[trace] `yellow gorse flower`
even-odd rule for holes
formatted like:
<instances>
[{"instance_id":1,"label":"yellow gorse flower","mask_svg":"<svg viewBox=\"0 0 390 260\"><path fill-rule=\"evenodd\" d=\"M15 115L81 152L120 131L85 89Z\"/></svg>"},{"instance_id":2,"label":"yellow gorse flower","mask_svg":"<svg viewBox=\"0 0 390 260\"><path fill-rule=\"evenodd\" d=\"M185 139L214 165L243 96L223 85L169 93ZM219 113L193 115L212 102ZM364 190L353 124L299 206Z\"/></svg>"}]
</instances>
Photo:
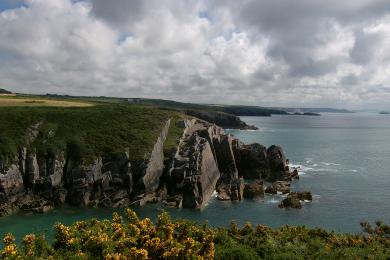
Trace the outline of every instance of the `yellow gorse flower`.
<instances>
[{"instance_id":1,"label":"yellow gorse flower","mask_svg":"<svg viewBox=\"0 0 390 260\"><path fill-rule=\"evenodd\" d=\"M148 218L140 220L132 210L127 209L125 221L119 214L114 213L111 220L99 220L95 219L88 221L78 221L69 226L60 223L55 226L55 236L54 249L63 249L80 259L98 258L105 259L147 259L164 258L175 259L173 258L198 259L208 258L214 256L214 245L212 241L212 236L206 228L199 227L183 222L172 222L168 214L164 212L158 216L156 225ZM33 234L28 234L23 239L24 251L25 255L31 258L39 258L37 248L38 238ZM18 255L18 250L15 244L15 239L11 234L7 234L3 240L5 246L1 252L1 257L5 258ZM53 258L54 252L47 254L45 258Z\"/></svg>"}]
</instances>

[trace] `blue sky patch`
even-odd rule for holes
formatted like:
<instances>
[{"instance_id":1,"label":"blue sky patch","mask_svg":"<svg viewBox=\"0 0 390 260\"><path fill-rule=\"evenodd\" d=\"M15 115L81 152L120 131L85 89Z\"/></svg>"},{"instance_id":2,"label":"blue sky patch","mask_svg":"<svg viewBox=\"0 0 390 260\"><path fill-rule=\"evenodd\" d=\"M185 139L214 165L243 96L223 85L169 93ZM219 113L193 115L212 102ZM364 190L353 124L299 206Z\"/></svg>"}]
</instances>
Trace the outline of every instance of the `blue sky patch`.
<instances>
[{"instance_id":1,"label":"blue sky patch","mask_svg":"<svg viewBox=\"0 0 390 260\"><path fill-rule=\"evenodd\" d=\"M0 12L9 9L13 9L18 8L24 6L26 6L23 2L22 0L0 0Z\"/></svg>"}]
</instances>

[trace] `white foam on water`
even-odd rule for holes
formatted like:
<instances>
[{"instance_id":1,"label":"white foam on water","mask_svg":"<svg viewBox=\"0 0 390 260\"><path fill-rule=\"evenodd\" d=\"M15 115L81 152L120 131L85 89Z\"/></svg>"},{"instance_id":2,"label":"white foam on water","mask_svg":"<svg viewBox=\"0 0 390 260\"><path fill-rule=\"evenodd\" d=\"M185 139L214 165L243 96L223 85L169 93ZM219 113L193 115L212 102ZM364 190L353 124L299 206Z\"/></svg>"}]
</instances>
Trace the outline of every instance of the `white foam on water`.
<instances>
[{"instance_id":1,"label":"white foam on water","mask_svg":"<svg viewBox=\"0 0 390 260\"><path fill-rule=\"evenodd\" d=\"M215 189L212 194L212 198L213 197L217 198L218 194L218 193Z\"/></svg>"},{"instance_id":2,"label":"white foam on water","mask_svg":"<svg viewBox=\"0 0 390 260\"><path fill-rule=\"evenodd\" d=\"M313 199L313 200L317 200L321 198L321 195L315 194L312 195Z\"/></svg>"},{"instance_id":3,"label":"white foam on water","mask_svg":"<svg viewBox=\"0 0 390 260\"><path fill-rule=\"evenodd\" d=\"M272 198L265 201L266 204L276 204L281 202L279 200L275 198Z\"/></svg>"},{"instance_id":4,"label":"white foam on water","mask_svg":"<svg viewBox=\"0 0 390 260\"><path fill-rule=\"evenodd\" d=\"M336 163L326 162L320 162L324 165L329 166L338 166L341 164Z\"/></svg>"},{"instance_id":5,"label":"white foam on water","mask_svg":"<svg viewBox=\"0 0 390 260\"><path fill-rule=\"evenodd\" d=\"M306 162L307 163L311 163L313 159L314 158L305 158Z\"/></svg>"}]
</instances>

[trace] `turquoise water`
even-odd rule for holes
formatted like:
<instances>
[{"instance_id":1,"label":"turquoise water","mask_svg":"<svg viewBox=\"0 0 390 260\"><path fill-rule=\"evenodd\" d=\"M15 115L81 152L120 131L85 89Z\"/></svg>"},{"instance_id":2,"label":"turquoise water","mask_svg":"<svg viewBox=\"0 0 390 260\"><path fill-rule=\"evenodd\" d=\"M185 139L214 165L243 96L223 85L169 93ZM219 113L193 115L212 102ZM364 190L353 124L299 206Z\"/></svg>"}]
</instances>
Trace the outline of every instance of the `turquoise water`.
<instances>
[{"instance_id":1,"label":"turquoise water","mask_svg":"<svg viewBox=\"0 0 390 260\"><path fill-rule=\"evenodd\" d=\"M214 197L203 211L176 209L168 210L174 218L186 218L202 223L207 220L213 226L228 225L232 219L241 224L249 221L255 224L263 224L275 227L286 224L296 224L310 226L318 226L342 232L360 232L359 222L366 220L370 221L381 220L390 223L390 116L371 114L355 113L357 114L325 114L321 117L299 116L242 117L245 122L259 126L259 131L250 131L228 130L228 132L235 135L245 142L257 142L267 145L278 144L282 146L293 164L301 168L301 180L293 182L293 190L309 190L315 195L312 203L306 203L301 210L279 209L277 206L282 196L266 196L263 200L236 202L219 202ZM81 209L65 207L44 215L20 214L0 219L0 237L6 232L13 232L18 239L23 235L30 232L44 233L50 238L52 234L52 227L55 222L71 223L75 220L93 218L109 218L113 210L107 209ZM154 219L160 210L159 205L151 205L136 209L140 216Z\"/></svg>"}]
</instances>

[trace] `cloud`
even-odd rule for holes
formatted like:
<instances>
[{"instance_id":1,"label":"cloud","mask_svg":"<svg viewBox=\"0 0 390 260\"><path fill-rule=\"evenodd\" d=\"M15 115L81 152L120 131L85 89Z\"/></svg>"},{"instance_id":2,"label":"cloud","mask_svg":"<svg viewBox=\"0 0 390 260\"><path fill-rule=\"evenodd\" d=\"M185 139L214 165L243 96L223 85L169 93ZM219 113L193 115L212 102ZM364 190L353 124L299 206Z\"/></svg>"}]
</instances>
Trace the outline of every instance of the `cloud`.
<instances>
[{"instance_id":1,"label":"cloud","mask_svg":"<svg viewBox=\"0 0 390 260\"><path fill-rule=\"evenodd\" d=\"M279 0L210 1L138 0L133 1L121 0L112 1L98 0L79 1L63 0L26 0L0 12L0 85L18 92L35 93L57 93L77 95L106 95L113 96L163 98L194 102L245 104L272 106L338 106L343 107L384 106L390 102L390 8L386 0L328 1L299 0L295 1Z\"/></svg>"}]
</instances>

